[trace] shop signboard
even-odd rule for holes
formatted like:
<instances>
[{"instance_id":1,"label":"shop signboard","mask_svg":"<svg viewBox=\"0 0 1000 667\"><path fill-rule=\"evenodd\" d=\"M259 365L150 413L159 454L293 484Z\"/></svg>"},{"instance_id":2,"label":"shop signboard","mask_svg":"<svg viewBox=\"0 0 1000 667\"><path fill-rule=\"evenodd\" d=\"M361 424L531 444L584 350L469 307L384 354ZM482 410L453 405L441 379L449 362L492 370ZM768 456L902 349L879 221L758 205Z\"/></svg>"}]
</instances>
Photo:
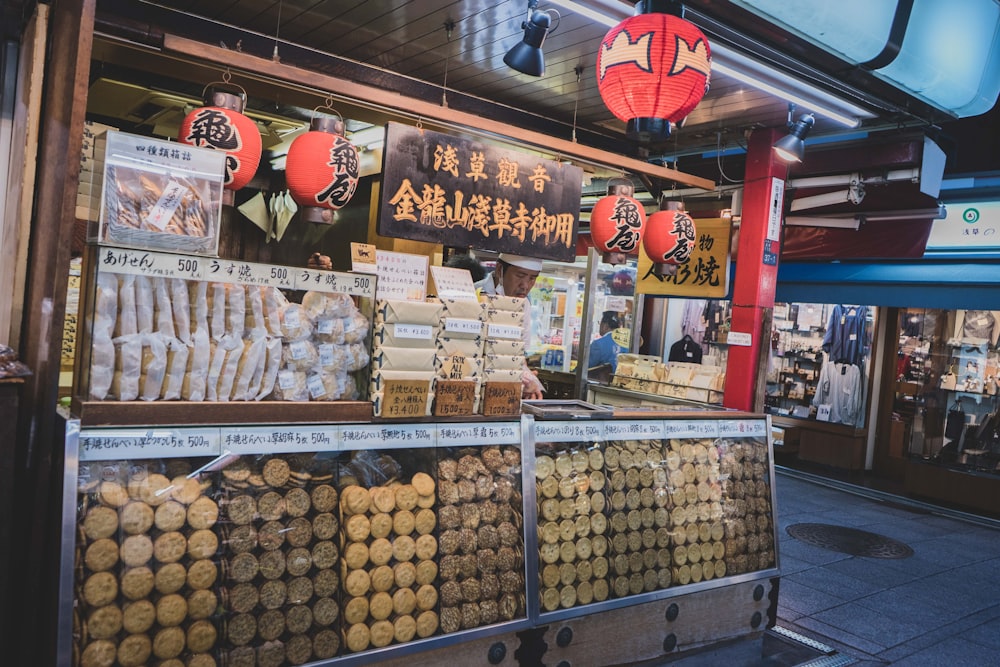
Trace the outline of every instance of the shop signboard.
<instances>
[{"instance_id":1,"label":"shop signboard","mask_svg":"<svg viewBox=\"0 0 1000 667\"><path fill-rule=\"evenodd\" d=\"M645 294L655 296L677 296L697 298L724 298L728 293L731 220L721 219L696 219L696 241L693 246L688 261L677 266L676 272L671 275L656 275L653 263L643 250L639 251L636 290L636 294Z\"/></svg>"},{"instance_id":2,"label":"shop signboard","mask_svg":"<svg viewBox=\"0 0 1000 667\"><path fill-rule=\"evenodd\" d=\"M581 168L493 145L477 137L450 135L396 123L388 123L383 166L383 177L377 230L380 235L468 248L480 248L561 261L573 261L576 249L583 175Z\"/></svg>"},{"instance_id":3,"label":"shop signboard","mask_svg":"<svg viewBox=\"0 0 1000 667\"><path fill-rule=\"evenodd\" d=\"M947 204L947 213L944 219L934 221L926 248L931 251L956 250L979 251L1000 249L1000 201L974 201Z\"/></svg>"}]
</instances>

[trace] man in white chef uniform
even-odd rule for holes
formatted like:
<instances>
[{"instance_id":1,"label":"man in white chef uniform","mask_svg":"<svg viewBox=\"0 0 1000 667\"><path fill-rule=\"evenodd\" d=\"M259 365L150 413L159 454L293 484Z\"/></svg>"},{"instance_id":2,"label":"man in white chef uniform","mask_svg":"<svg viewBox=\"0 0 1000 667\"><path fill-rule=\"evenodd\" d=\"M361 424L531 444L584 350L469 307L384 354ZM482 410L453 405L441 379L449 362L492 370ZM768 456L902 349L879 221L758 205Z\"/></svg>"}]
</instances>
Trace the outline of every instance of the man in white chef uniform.
<instances>
[{"instance_id":1,"label":"man in white chef uniform","mask_svg":"<svg viewBox=\"0 0 1000 667\"><path fill-rule=\"evenodd\" d=\"M527 346L531 327L530 318L530 306L527 297L542 269L542 260L535 258L505 253L500 253L495 270L473 285L486 294L524 298L524 339ZM536 375L525 366L522 375L523 399L528 400L537 400L543 397L544 388Z\"/></svg>"}]
</instances>

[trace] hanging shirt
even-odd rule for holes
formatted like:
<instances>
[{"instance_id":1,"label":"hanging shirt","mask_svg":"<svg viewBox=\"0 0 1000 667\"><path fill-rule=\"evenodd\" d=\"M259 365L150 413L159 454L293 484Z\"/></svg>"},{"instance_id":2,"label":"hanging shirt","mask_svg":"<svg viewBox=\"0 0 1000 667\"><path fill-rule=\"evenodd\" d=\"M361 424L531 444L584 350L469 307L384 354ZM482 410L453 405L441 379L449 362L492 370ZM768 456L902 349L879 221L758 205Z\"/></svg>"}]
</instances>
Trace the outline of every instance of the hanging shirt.
<instances>
[{"instance_id":1,"label":"hanging shirt","mask_svg":"<svg viewBox=\"0 0 1000 667\"><path fill-rule=\"evenodd\" d=\"M700 364L702 362L703 354L701 345L697 344L690 336L686 335L671 345L668 357L668 361L675 362L684 362Z\"/></svg>"},{"instance_id":2,"label":"hanging shirt","mask_svg":"<svg viewBox=\"0 0 1000 667\"><path fill-rule=\"evenodd\" d=\"M867 315L867 306L844 306L839 304L834 306L830 316L829 323L823 339L822 347L829 355L830 360L836 362L843 362L860 366L864 360L866 339L865 335Z\"/></svg>"},{"instance_id":3,"label":"hanging shirt","mask_svg":"<svg viewBox=\"0 0 1000 667\"><path fill-rule=\"evenodd\" d=\"M827 404L831 406L830 415L831 422L853 425L860 425L863 407L860 368L855 365L828 361L822 365L816 393L812 402L816 406Z\"/></svg>"}]
</instances>

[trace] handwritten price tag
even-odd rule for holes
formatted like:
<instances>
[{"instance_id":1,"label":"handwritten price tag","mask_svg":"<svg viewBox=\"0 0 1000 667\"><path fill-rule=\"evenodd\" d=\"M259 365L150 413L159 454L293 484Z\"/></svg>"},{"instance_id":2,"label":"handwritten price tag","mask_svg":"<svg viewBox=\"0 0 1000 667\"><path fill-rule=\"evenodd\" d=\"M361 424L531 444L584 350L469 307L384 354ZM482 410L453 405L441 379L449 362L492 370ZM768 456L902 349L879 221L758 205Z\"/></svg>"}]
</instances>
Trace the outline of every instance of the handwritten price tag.
<instances>
[{"instance_id":1,"label":"handwritten price tag","mask_svg":"<svg viewBox=\"0 0 1000 667\"><path fill-rule=\"evenodd\" d=\"M480 335L483 330L483 322L474 319L446 318L444 328L446 332Z\"/></svg>"},{"instance_id":2,"label":"handwritten price tag","mask_svg":"<svg viewBox=\"0 0 1000 667\"><path fill-rule=\"evenodd\" d=\"M330 293L340 293L363 297L374 297L376 288L376 278L370 275L366 275L309 269L296 270L296 290L309 290Z\"/></svg>"},{"instance_id":3,"label":"handwritten price tag","mask_svg":"<svg viewBox=\"0 0 1000 667\"><path fill-rule=\"evenodd\" d=\"M662 420L643 420L633 422L611 421L605 422L605 436L608 440L659 439L663 437L664 429Z\"/></svg>"},{"instance_id":4,"label":"handwritten price tag","mask_svg":"<svg viewBox=\"0 0 1000 667\"><path fill-rule=\"evenodd\" d=\"M221 428L222 449L235 454L286 453L335 451L339 450L340 434L338 426L323 425L312 427L243 427Z\"/></svg>"},{"instance_id":5,"label":"handwritten price tag","mask_svg":"<svg viewBox=\"0 0 1000 667\"><path fill-rule=\"evenodd\" d=\"M151 277L178 278L200 280L204 278L208 260L196 257L118 248L102 247L98 254L99 271L121 274L142 275Z\"/></svg>"},{"instance_id":6,"label":"handwritten price tag","mask_svg":"<svg viewBox=\"0 0 1000 667\"><path fill-rule=\"evenodd\" d=\"M439 424L437 430L439 447L497 444L519 444L521 440L521 433L520 422L486 422L474 424Z\"/></svg>"},{"instance_id":7,"label":"handwritten price tag","mask_svg":"<svg viewBox=\"0 0 1000 667\"><path fill-rule=\"evenodd\" d=\"M670 438L717 438L719 434L718 423L712 420L667 420L665 423L665 437Z\"/></svg>"},{"instance_id":8,"label":"handwritten price tag","mask_svg":"<svg viewBox=\"0 0 1000 667\"><path fill-rule=\"evenodd\" d=\"M398 338L403 338L429 340L434 337L434 332L433 327L427 325L397 324L394 325L394 335Z\"/></svg>"},{"instance_id":9,"label":"handwritten price tag","mask_svg":"<svg viewBox=\"0 0 1000 667\"><path fill-rule=\"evenodd\" d=\"M490 323L488 326L488 335L490 338L519 340L523 338L523 328L515 325L503 325Z\"/></svg>"},{"instance_id":10,"label":"handwritten price tag","mask_svg":"<svg viewBox=\"0 0 1000 667\"><path fill-rule=\"evenodd\" d=\"M751 438L762 437L766 437L767 433L767 425L766 420L761 419L749 420L739 420L723 420L719 422L720 437L735 438L746 437Z\"/></svg>"},{"instance_id":11,"label":"handwritten price tag","mask_svg":"<svg viewBox=\"0 0 1000 667\"><path fill-rule=\"evenodd\" d=\"M285 289L294 289L295 285L294 269L283 266L234 261L219 259L207 260L208 266L205 278L217 282L273 287Z\"/></svg>"},{"instance_id":12,"label":"handwritten price tag","mask_svg":"<svg viewBox=\"0 0 1000 667\"><path fill-rule=\"evenodd\" d=\"M80 461L90 461L181 457L196 456L217 456L220 451L220 433L218 428L193 428L189 429L89 429L81 431L79 438Z\"/></svg>"},{"instance_id":13,"label":"handwritten price tag","mask_svg":"<svg viewBox=\"0 0 1000 667\"><path fill-rule=\"evenodd\" d=\"M375 426L341 426L341 433L342 445L343 450L355 450L435 447L437 444L436 431L433 425L415 424L403 424L399 425Z\"/></svg>"},{"instance_id":14,"label":"handwritten price tag","mask_svg":"<svg viewBox=\"0 0 1000 667\"><path fill-rule=\"evenodd\" d=\"M600 421L588 422L558 421L535 421L536 442L592 442L604 440L604 429L605 423Z\"/></svg>"}]
</instances>

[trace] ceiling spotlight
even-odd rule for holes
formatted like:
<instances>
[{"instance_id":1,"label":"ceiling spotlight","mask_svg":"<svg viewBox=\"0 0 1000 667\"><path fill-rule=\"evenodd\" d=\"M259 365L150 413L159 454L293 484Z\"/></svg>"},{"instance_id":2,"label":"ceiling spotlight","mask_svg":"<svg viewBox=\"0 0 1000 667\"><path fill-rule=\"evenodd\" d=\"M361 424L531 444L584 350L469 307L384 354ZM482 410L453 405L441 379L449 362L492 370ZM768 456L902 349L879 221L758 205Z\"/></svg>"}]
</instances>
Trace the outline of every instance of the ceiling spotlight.
<instances>
[{"instance_id":1,"label":"ceiling spotlight","mask_svg":"<svg viewBox=\"0 0 1000 667\"><path fill-rule=\"evenodd\" d=\"M516 71L533 76L541 76L544 72L544 55L541 48L546 36L551 30L552 17L549 11L537 10L537 0L529 0L528 6L529 16L527 21L522 22L521 26L524 31L523 39L505 54L503 62Z\"/></svg>"},{"instance_id":2,"label":"ceiling spotlight","mask_svg":"<svg viewBox=\"0 0 1000 667\"><path fill-rule=\"evenodd\" d=\"M815 118L812 113L804 114L793 124L791 120L795 105L789 105L789 117L788 122L789 134L777 141L772 147L779 158L787 162L801 162L804 156L805 150L804 140L812 128L815 122Z\"/></svg>"}]
</instances>

